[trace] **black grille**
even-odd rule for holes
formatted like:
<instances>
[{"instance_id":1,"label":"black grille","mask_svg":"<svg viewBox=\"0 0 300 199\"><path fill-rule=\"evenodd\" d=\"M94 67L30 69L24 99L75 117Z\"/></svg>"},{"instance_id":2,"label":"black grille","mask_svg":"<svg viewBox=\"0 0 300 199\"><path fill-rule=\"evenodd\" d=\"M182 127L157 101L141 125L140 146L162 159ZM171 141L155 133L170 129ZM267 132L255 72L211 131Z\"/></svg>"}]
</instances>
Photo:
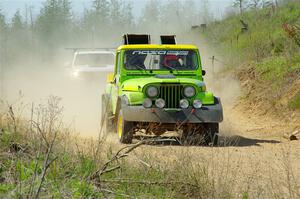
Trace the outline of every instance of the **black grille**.
<instances>
[{"instance_id":1,"label":"black grille","mask_svg":"<svg viewBox=\"0 0 300 199\"><path fill-rule=\"evenodd\" d=\"M161 84L160 89L159 98L161 98L165 100L166 104L165 108L179 108L179 103L182 98L182 92L183 86L179 84Z\"/></svg>"}]
</instances>

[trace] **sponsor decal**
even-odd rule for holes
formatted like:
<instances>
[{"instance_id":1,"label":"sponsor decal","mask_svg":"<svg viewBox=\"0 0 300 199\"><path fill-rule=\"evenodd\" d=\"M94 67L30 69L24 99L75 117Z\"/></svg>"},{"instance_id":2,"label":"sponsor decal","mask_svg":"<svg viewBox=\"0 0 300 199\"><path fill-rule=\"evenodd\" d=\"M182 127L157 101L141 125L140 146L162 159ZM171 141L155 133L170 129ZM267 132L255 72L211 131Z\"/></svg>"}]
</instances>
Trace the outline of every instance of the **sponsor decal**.
<instances>
[{"instance_id":1,"label":"sponsor decal","mask_svg":"<svg viewBox=\"0 0 300 199\"><path fill-rule=\"evenodd\" d=\"M156 51L150 50L139 50L135 51L132 51L132 55L170 55L183 56L187 56L189 52L190 51L165 51L161 50L163 51L158 50L160 51L154 50Z\"/></svg>"}]
</instances>

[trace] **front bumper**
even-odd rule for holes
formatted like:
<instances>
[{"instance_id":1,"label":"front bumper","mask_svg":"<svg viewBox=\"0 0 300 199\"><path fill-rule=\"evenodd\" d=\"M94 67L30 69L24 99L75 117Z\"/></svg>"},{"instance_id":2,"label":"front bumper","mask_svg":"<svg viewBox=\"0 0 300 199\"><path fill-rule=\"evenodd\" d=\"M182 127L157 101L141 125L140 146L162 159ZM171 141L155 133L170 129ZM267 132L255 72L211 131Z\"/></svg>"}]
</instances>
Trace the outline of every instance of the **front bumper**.
<instances>
[{"instance_id":1,"label":"front bumper","mask_svg":"<svg viewBox=\"0 0 300 199\"><path fill-rule=\"evenodd\" d=\"M122 108L123 117L127 121L145 122L164 123L182 123L180 122L189 123L219 123L223 121L223 114L222 105L219 103L214 105L204 106L199 109L195 109L192 107L186 108L188 109L169 110L157 108L145 108L142 106L126 106Z\"/></svg>"}]
</instances>

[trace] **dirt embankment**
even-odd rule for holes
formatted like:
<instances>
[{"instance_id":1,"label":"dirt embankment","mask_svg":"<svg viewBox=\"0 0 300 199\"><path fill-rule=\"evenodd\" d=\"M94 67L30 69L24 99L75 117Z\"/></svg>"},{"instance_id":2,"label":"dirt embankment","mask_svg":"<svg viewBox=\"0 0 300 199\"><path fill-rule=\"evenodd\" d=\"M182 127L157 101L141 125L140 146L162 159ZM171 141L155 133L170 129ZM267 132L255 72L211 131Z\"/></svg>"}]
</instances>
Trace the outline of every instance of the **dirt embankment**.
<instances>
[{"instance_id":1,"label":"dirt embankment","mask_svg":"<svg viewBox=\"0 0 300 199\"><path fill-rule=\"evenodd\" d=\"M264 126L275 126L279 130L291 131L296 129L300 129L300 111L296 109L289 109L289 103L300 91L300 79L299 72L289 77L285 81L285 86L279 88L282 89L277 89L271 86L264 81L259 78L260 74L257 73L253 67L243 67L242 69L238 69L235 73L240 82L241 86L243 90L242 98L237 103L241 110L246 110L245 114L246 113L258 119L258 121L264 121ZM274 89L276 90L274 93Z\"/></svg>"}]
</instances>

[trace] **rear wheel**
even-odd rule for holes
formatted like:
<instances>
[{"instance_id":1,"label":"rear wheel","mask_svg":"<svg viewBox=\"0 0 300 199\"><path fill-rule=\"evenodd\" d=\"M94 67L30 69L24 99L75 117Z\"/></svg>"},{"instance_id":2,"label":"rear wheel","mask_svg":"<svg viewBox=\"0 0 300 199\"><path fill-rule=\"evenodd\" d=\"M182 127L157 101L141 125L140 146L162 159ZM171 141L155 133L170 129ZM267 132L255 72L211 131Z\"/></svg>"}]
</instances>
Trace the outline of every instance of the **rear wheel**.
<instances>
[{"instance_id":1,"label":"rear wheel","mask_svg":"<svg viewBox=\"0 0 300 199\"><path fill-rule=\"evenodd\" d=\"M120 111L118 115L117 126L117 130L119 141L124 144L131 144L132 142L134 130L133 127L134 127L133 122L126 121L123 117L122 111Z\"/></svg>"}]
</instances>

